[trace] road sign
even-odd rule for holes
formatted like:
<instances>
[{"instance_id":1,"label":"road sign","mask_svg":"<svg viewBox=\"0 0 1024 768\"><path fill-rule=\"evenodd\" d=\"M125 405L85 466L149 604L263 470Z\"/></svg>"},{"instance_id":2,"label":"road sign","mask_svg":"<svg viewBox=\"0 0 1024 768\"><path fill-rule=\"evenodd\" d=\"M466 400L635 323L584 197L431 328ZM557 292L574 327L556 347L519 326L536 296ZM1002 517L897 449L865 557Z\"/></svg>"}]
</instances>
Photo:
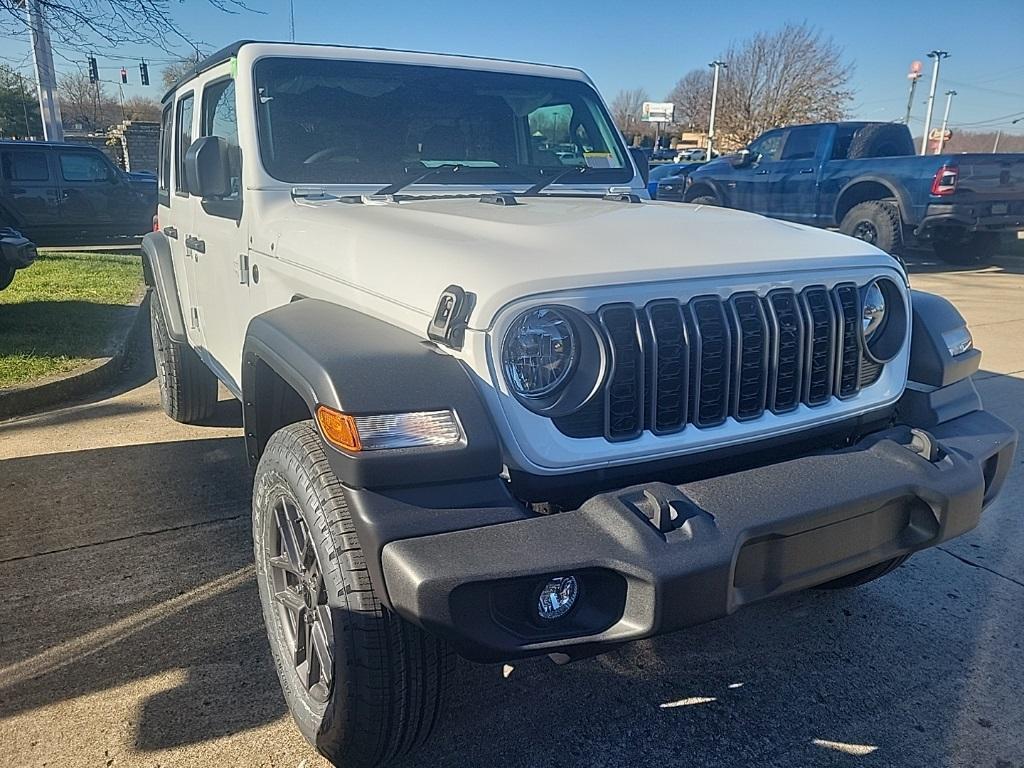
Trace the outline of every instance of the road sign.
<instances>
[{"instance_id":1,"label":"road sign","mask_svg":"<svg viewBox=\"0 0 1024 768\"><path fill-rule=\"evenodd\" d=\"M645 122L660 123L671 123L673 118L674 110L674 103L658 102L644 102L642 106L641 120Z\"/></svg>"},{"instance_id":2,"label":"road sign","mask_svg":"<svg viewBox=\"0 0 1024 768\"><path fill-rule=\"evenodd\" d=\"M929 140L937 142L938 141L949 142L952 136L952 132L949 128L943 132L941 129L937 128L931 130L929 134Z\"/></svg>"}]
</instances>

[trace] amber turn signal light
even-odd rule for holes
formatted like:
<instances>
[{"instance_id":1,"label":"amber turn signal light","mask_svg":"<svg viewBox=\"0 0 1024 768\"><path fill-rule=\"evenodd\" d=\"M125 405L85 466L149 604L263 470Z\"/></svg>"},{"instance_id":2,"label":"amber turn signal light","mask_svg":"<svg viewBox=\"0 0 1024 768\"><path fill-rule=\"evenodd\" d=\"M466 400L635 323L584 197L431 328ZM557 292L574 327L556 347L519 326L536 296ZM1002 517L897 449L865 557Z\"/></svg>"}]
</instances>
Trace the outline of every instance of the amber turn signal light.
<instances>
[{"instance_id":1,"label":"amber turn signal light","mask_svg":"<svg viewBox=\"0 0 1024 768\"><path fill-rule=\"evenodd\" d=\"M320 404L316 410L316 419L324 438L334 446L348 451L357 452L363 450L356 424L355 419L351 416L340 412Z\"/></svg>"}]
</instances>

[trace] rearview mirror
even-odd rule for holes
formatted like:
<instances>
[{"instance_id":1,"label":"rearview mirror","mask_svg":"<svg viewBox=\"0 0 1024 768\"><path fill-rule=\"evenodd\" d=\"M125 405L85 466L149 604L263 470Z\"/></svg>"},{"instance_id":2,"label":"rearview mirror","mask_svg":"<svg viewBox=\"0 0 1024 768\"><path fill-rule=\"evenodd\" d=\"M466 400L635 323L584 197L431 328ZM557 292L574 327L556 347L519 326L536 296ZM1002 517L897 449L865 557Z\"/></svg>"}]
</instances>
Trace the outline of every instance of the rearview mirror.
<instances>
[{"instance_id":1,"label":"rearview mirror","mask_svg":"<svg viewBox=\"0 0 1024 768\"><path fill-rule=\"evenodd\" d=\"M213 198L222 198L232 194L228 144L224 138L212 136L207 136L198 139L191 144L185 155L185 174L189 192L204 199Z\"/></svg>"},{"instance_id":2,"label":"rearview mirror","mask_svg":"<svg viewBox=\"0 0 1024 768\"><path fill-rule=\"evenodd\" d=\"M755 155L748 149L744 148L735 154L729 156L729 161L732 166L736 168L742 168L751 165L754 161Z\"/></svg>"},{"instance_id":3,"label":"rearview mirror","mask_svg":"<svg viewBox=\"0 0 1024 768\"><path fill-rule=\"evenodd\" d=\"M650 169L648 155L640 148L632 146L629 150L631 157L636 165L645 186L649 183Z\"/></svg>"}]
</instances>

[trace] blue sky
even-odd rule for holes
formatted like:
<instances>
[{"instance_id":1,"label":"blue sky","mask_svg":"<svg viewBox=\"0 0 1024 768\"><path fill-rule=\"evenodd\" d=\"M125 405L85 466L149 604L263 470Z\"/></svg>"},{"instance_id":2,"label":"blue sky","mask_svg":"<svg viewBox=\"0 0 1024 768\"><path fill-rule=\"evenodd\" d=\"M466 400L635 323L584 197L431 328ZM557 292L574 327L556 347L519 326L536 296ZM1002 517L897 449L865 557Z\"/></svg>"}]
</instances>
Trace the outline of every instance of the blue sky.
<instances>
[{"instance_id":1,"label":"blue sky","mask_svg":"<svg viewBox=\"0 0 1024 768\"><path fill-rule=\"evenodd\" d=\"M1024 115L1024 61L1018 56L1024 37L1024 0L932 0L928 2L861 0L689 3L644 0L634 3L485 2L478 0L348 2L344 0L295 0L296 38L301 41L415 49L522 59L577 66L587 71L609 101L620 88L643 86L655 100L665 96L679 76L714 59L732 40L741 40L760 29L772 30L788 21L807 21L834 38L854 66L852 111L855 117L879 120L901 118L905 106L910 62L920 58L931 73L925 53L934 48L951 51L940 76L938 113L944 90L957 89L951 116L952 125L971 123L978 129L1010 128L1008 116ZM288 39L288 0L247 0L250 7L263 13L222 14L201 0L185 0L171 5L183 31L215 48L238 38ZM28 50L24 43L0 37L0 61L20 60ZM125 46L118 55L165 58L168 54L142 46ZM914 110L918 128L923 120L928 77L920 82ZM115 79L121 62L99 56L105 78ZM160 88L131 86L125 92L159 96ZM130 81L138 84L137 62L127 61ZM57 70L73 68L68 62L57 59ZM157 84L159 64L153 64L153 80ZM1024 120L1012 129L1024 133ZM63 51L74 60L75 52Z\"/></svg>"}]
</instances>

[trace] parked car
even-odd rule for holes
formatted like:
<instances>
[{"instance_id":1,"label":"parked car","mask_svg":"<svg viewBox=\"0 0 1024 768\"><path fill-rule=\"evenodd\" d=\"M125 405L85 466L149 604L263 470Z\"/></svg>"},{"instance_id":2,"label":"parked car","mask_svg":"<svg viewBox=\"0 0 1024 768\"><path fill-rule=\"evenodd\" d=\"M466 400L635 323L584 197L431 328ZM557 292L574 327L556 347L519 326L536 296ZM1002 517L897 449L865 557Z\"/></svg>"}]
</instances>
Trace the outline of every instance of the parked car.
<instances>
[{"instance_id":1,"label":"parked car","mask_svg":"<svg viewBox=\"0 0 1024 768\"><path fill-rule=\"evenodd\" d=\"M36 243L56 245L79 240L139 236L150 230L156 207L156 179L152 176L125 173L97 148L67 143L0 141L0 217L8 221Z\"/></svg>"},{"instance_id":2,"label":"parked car","mask_svg":"<svg viewBox=\"0 0 1024 768\"><path fill-rule=\"evenodd\" d=\"M37 255L35 244L26 238L19 232L9 227L0 226L0 290L7 288L13 280L17 270L26 268L34 262Z\"/></svg>"},{"instance_id":3,"label":"parked car","mask_svg":"<svg viewBox=\"0 0 1024 768\"><path fill-rule=\"evenodd\" d=\"M707 150L704 148L688 148L677 152L676 162L697 161L707 161ZM716 158L721 155L718 151L712 149L712 158Z\"/></svg>"},{"instance_id":4,"label":"parked car","mask_svg":"<svg viewBox=\"0 0 1024 768\"><path fill-rule=\"evenodd\" d=\"M703 165L703 162L672 163L673 171L660 177L655 184L655 192L651 195L652 199L682 202L688 176L695 170Z\"/></svg>"},{"instance_id":5,"label":"parked car","mask_svg":"<svg viewBox=\"0 0 1024 768\"><path fill-rule=\"evenodd\" d=\"M246 453L255 470L252 502L255 573L272 655L288 707L302 734L337 766L383 765L421 745L441 716L456 653L483 662L549 654L563 662L720 617L760 600L813 586L850 587L881 577L913 553L970 530L999 491L1011 464L1017 433L982 407L971 379L981 360L961 315L939 296L910 290L901 263L867 243L734 211L645 201L645 163L635 164L589 78L577 69L459 56L245 41L212 55L163 99L158 229L143 239L157 374L164 411L179 422L203 422L217 405L219 381L242 402ZM557 115L590 150L578 166L567 168L529 139ZM378 142L381 114L401 143Z\"/></svg>"},{"instance_id":6,"label":"parked car","mask_svg":"<svg viewBox=\"0 0 1024 768\"><path fill-rule=\"evenodd\" d=\"M667 163L665 164L651 166L649 170L647 187L649 195L652 199L656 199L658 195L658 185L661 180L675 175L678 170L688 164L676 163Z\"/></svg>"},{"instance_id":7,"label":"parked car","mask_svg":"<svg viewBox=\"0 0 1024 768\"><path fill-rule=\"evenodd\" d=\"M843 122L786 127L765 132L740 153L712 162L691 175L685 197L686 201L717 204L820 227L832 227L894 253L910 242L930 243L939 258L952 263L986 262L994 253L1002 233L1024 230L1024 154L968 154L916 155L909 128L899 123Z\"/></svg>"}]
</instances>

